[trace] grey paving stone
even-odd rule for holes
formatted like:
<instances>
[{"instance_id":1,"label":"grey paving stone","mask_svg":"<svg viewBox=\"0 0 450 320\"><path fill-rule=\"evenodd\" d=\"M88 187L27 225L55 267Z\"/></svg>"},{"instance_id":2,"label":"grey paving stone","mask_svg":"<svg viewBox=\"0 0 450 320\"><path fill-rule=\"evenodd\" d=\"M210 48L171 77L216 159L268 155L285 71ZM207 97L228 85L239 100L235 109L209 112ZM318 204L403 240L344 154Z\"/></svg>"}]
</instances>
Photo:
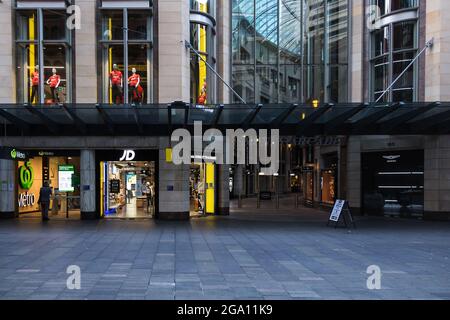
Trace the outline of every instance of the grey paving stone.
<instances>
[{"instance_id":1,"label":"grey paving stone","mask_svg":"<svg viewBox=\"0 0 450 320\"><path fill-rule=\"evenodd\" d=\"M152 220L138 221L101 221L90 223L83 221L51 222L51 228L44 228L40 222L31 220L0 221L0 299L245 299L450 299L450 254L448 249L450 224L423 221L368 219L358 221L358 229L350 233L324 227L323 220L327 216L315 211L315 217L306 223L300 215L279 217L275 215L262 218L258 215L234 213L229 217L214 217L192 220L188 223L156 223ZM70 265L78 265L81 269L81 290L67 290L66 285L67 275L66 268ZM367 290L367 267L374 264L380 266L382 290Z\"/></svg>"}]
</instances>

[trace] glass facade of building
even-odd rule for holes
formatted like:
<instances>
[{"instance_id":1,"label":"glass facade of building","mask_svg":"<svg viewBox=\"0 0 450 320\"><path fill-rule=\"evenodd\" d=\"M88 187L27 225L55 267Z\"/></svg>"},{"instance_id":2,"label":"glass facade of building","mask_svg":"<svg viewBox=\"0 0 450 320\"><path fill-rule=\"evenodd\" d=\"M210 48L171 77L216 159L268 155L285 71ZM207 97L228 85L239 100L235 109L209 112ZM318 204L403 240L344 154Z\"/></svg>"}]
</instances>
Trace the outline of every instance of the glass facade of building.
<instances>
[{"instance_id":1,"label":"glass facade of building","mask_svg":"<svg viewBox=\"0 0 450 320\"><path fill-rule=\"evenodd\" d=\"M403 12L406 10L416 10L418 6L418 0L405 1L395 0L388 1L373 0L372 4L378 6L379 10L380 18L388 14L392 15L387 22L371 32L370 54L371 62L371 83L370 88L372 101L379 100L383 102L393 101L394 102L411 102L417 100L417 76L418 78L417 66L410 66L405 73L395 84L392 89L385 93L385 91L401 74L416 56L418 49L418 19L409 19L405 20L399 15L395 15L398 11Z\"/></svg>"},{"instance_id":2,"label":"glass facade of building","mask_svg":"<svg viewBox=\"0 0 450 320\"><path fill-rule=\"evenodd\" d=\"M232 40L233 88L249 103L297 103L317 100L321 102L343 102L348 100L348 0L232 0Z\"/></svg>"}]
</instances>

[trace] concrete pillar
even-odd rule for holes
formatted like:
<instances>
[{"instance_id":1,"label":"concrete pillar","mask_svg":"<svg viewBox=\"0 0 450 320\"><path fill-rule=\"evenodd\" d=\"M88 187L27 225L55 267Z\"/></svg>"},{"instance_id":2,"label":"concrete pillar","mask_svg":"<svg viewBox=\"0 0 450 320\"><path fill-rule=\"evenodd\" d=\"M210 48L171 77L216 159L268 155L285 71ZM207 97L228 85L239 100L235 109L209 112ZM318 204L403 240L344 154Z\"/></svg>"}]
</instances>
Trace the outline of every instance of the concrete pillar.
<instances>
[{"instance_id":1,"label":"concrete pillar","mask_svg":"<svg viewBox=\"0 0 450 320\"><path fill-rule=\"evenodd\" d=\"M230 200L229 183L229 165L223 164L218 166L218 176L216 180L217 190L218 194L217 199L218 199L217 208L217 215L229 215Z\"/></svg>"},{"instance_id":2,"label":"concrete pillar","mask_svg":"<svg viewBox=\"0 0 450 320\"><path fill-rule=\"evenodd\" d=\"M426 2L426 40L434 38L434 47L426 53L425 72L425 101L450 101L450 90L448 90L450 83L450 41L449 37L450 31L450 25L448 22L450 19L450 10L448 10L448 0L435 0Z\"/></svg>"},{"instance_id":3,"label":"concrete pillar","mask_svg":"<svg viewBox=\"0 0 450 320\"><path fill-rule=\"evenodd\" d=\"M175 101L182 101L189 102L190 96L190 50L186 48L184 42L190 40L189 9L189 1L183 0L165 0L158 2L158 60L159 58L158 72L159 90L158 95L160 103L167 103Z\"/></svg>"},{"instance_id":4,"label":"concrete pillar","mask_svg":"<svg viewBox=\"0 0 450 320\"><path fill-rule=\"evenodd\" d=\"M350 61L349 65L351 78L349 83L350 93L349 97L351 102L360 102L364 101L363 91L364 65L364 55L363 44L364 46L363 36L365 28L365 13L364 0L354 0L350 1L351 7L351 23L350 28L351 32L350 34L351 44Z\"/></svg>"},{"instance_id":5,"label":"concrete pillar","mask_svg":"<svg viewBox=\"0 0 450 320\"><path fill-rule=\"evenodd\" d=\"M95 157L95 150L81 150L80 157L80 180L81 190L80 194L81 208L81 219L94 219L100 216L97 211L96 202L96 180Z\"/></svg>"},{"instance_id":6,"label":"concrete pillar","mask_svg":"<svg viewBox=\"0 0 450 320\"><path fill-rule=\"evenodd\" d=\"M12 218L16 216L16 212L15 207L16 201L15 197L16 183L15 174L17 166L15 161L11 160L6 160L0 159L0 219L5 218Z\"/></svg>"},{"instance_id":7,"label":"concrete pillar","mask_svg":"<svg viewBox=\"0 0 450 320\"><path fill-rule=\"evenodd\" d=\"M13 52L14 38L13 26L15 26L12 20L12 0L4 0L0 2L0 44L1 42L0 51L0 74L6 75L13 74L15 75L17 71L14 67L14 57ZM3 82L0 88L0 103L16 103L15 77L8 77L8 80Z\"/></svg>"},{"instance_id":8,"label":"concrete pillar","mask_svg":"<svg viewBox=\"0 0 450 320\"><path fill-rule=\"evenodd\" d=\"M425 136L424 183L424 218L430 220L450 220L450 136Z\"/></svg>"},{"instance_id":9,"label":"concrete pillar","mask_svg":"<svg viewBox=\"0 0 450 320\"><path fill-rule=\"evenodd\" d=\"M234 178L234 182L233 180L234 185L233 190L233 194L235 197L239 197L239 194L243 195L244 194L243 185L243 165L236 165L235 167Z\"/></svg>"},{"instance_id":10,"label":"concrete pillar","mask_svg":"<svg viewBox=\"0 0 450 320\"><path fill-rule=\"evenodd\" d=\"M346 198L348 201L353 213L358 214L361 210L361 138L357 136L352 136L348 138L346 160L346 172L343 176L345 177L346 181Z\"/></svg>"},{"instance_id":11,"label":"concrete pillar","mask_svg":"<svg viewBox=\"0 0 450 320\"><path fill-rule=\"evenodd\" d=\"M81 9L81 30L75 30L75 65L75 89L73 102L82 103L94 103L98 102L97 91L97 82L98 76L96 64L96 55L97 51L96 36L96 22L95 18L96 8L96 1L88 0L77 0L76 3Z\"/></svg>"},{"instance_id":12,"label":"concrete pillar","mask_svg":"<svg viewBox=\"0 0 450 320\"><path fill-rule=\"evenodd\" d=\"M165 151L169 144L169 137L160 138L159 161L159 183L158 187L159 197L159 211L156 216L156 218L166 220L188 220L190 215L189 181L190 169L190 165L175 165L166 161L166 155Z\"/></svg>"}]
</instances>

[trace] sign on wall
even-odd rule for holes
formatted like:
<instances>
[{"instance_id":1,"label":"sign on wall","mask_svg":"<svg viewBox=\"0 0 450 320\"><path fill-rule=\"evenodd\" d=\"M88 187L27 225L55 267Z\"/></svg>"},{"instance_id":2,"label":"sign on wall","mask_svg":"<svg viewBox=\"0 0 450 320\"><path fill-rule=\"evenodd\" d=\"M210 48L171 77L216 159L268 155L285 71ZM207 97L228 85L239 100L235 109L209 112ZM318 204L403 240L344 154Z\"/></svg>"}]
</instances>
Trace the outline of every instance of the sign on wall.
<instances>
[{"instance_id":1,"label":"sign on wall","mask_svg":"<svg viewBox=\"0 0 450 320\"><path fill-rule=\"evenodd\" d=\"M74 173L75 175L75 170L74 165L59 165L58 168L58 173L59 191L62 192L72 192L74 191L74 187L72 181Z\"/></svg>"},{"instance_id":2,"label":"sign on wall","mask_svg":"<svg viewBox=\"0 0 450 320\"><path fill-rule=\"evenodd\" d=\"M120 192L120 180L116 179L112 179L111 181L110 179L110 193L115 194L119 194Z\"/></svg>"},{"instance_id":3,"label":"sign on wall","mask_svg":"<svg viewBox=\"0 0 450 320\"><path fill-rule=\"evenodd\" d=\"M0 159L13 160L26 160L28 157L27 153L23 151L19 150L15 148L7 147L0 147Z\"/></svg>"},{"instance_id":4,"label":"sign on wall","mask_svg":"<svg viewBox=\"0 0 450 320\"><path fill-rule=\"evenodd\" d=\"M26 161L19 160L17 166L17 186L18 190L17 199L18 203L19 213L33 212L39 210L39 207L37 203L39 192L39 190L42 185L42 158L34 158Z\"/></svg>"}]
</instances>

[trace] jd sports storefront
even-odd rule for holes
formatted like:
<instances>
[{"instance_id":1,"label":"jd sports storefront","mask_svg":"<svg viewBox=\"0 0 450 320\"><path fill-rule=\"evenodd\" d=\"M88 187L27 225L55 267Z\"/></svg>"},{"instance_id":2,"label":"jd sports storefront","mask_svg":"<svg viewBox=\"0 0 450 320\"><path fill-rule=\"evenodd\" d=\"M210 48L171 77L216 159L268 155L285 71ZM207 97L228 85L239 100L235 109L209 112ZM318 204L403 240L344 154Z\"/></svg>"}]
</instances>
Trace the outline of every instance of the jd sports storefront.
<instances>
[{"instance_id":1,"label":"jd sports storefront","mask_svg":"<svg viewBox=\"0 0 450 320\"><path fill-rule=\"evenodd\" d=\"M96 172L96 194L96 206L97 218L158 218L158 150L98 150L95 152Z\"/></svg>"}]
</instances>

